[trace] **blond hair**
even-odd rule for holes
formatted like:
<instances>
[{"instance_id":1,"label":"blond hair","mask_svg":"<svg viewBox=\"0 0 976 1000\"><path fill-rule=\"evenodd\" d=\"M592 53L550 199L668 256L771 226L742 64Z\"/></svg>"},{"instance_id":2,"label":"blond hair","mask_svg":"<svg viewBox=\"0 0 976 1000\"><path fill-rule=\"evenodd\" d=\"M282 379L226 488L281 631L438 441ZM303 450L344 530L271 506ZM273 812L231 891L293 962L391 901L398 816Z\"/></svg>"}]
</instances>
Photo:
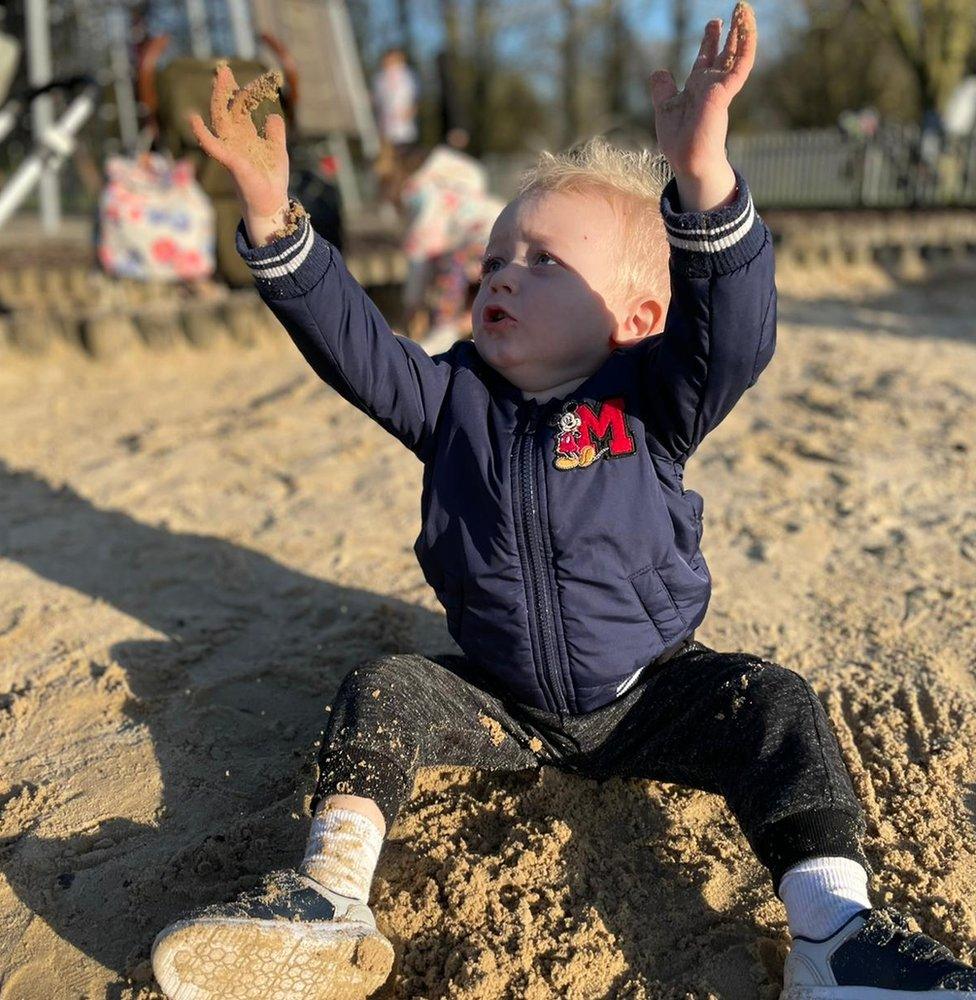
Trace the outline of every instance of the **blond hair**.
<instances>
[{"instance_id":1,"label":"blond hair","mask_svg":"<svg viewBox=\"0 0 976 1000\"><path fill-rule=\"evenodd\" d=\"M627 296L641 292L665 296L668 289L667 267L668 247L660 210L660 195L671 174L666 159L647 150L632 150L615 147L602 137L597 136L564 152L554 153L543 151L534 165L520 176L518 197L544 192L596 193L606 198L620 219L621 238L618 251L618 273L613 292Z\"/></svg>"}]
</instances>

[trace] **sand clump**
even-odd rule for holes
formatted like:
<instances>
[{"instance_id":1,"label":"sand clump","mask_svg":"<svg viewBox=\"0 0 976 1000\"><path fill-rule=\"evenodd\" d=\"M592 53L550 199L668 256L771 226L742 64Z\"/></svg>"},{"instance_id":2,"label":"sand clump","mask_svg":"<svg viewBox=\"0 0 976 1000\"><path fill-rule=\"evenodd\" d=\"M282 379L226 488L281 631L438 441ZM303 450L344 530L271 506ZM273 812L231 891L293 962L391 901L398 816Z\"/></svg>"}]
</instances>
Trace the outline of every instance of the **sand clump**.
<instances>
[{"instance_id":1,"label":"sand clump","mask_svg":"<svg viewBox=\"0 0 976 1000\"><path fill-rule=\"evenodd\" d=\"M268 173L275 172L280 151L264 132L257 133L252 115L263 104L278 106L280 89L283 85L283 75L277 70L266 71L245 85L235 89L233 76L226 60L218 60L215 68L214 87L211 99L211 128L228 147L247 148L249 161L259 163Z\"/></svg>"},{"instance_id":2,"label":"sand clump","mask_svg":"<svg viewBox=\"0 0 976 1000\"><path fill-rule=\"evenodd\" d=\"M291 200L284 214L284 220L282 226L272 232L269 238L271 241L281 239L291 235L298 229L302 219L306 216L306 212L303 206L299 203Z\"/></svg>"},{"instance_id":3,"label":"sand clump","mask_svg":"<svg viewBox=\"0 0 976 1000\"><path fill-rule=\"evenodd\" d=\"M422 468L407 451L315 379L289 343L133 356L108 364L6 357L0 376L5 419L0 426L0 906L0 979L15 1000L158 997L145 965L155 932L193 906L226 899L302 857L318 739L344 672L382 653L450 650L443 618L412 557ZM801 672L823 697L866 812L875 898L898 907L971 962L976 934L976 664L976 336L974 283L960 279L910 288L852 277L819 286L800 273L781 298L780 348L772 367L688 465L688 485L705 495L705 547L716 585L701 640L722 649L744 648ZM546 768L511 775L425 771L381 855L372 902L398 957L382 1000L775 999L787 942L784 911L721 800L698 791L650 782L589 783Z\"/></svg>"},{"instance_id":4,"label":"sand clump","mask_svg":"<svg viewBox=\"0 0 976 1000\"><path fill-rule=\"evenodd\" d=\"M506 737L506 733L498 720L480 713L479 718L480 723L488 732L491 740L494 746L500 746L504 741Z\"/></svg>"},{"instance_id":5,"label":"sand clump","mask_svg":"<svg viewBox=\"0 0 976 1000\"><path fill-rule=\"evenodd\" d=\"M278 100L280 90L283 85L283 77L280 71L270 70L263 73L240 90L239 97L241 110L245 113L250 114L264 101L274 102Z\"/></svg>"}]
</instances>

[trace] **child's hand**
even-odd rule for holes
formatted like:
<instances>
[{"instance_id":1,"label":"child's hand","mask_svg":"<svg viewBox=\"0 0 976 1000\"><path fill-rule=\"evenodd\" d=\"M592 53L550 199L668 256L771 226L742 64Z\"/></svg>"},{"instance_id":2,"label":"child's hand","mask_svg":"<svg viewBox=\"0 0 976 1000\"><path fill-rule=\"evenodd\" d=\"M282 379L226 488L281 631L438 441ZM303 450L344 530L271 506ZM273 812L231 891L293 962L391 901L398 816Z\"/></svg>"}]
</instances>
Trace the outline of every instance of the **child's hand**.
<instances>
[{"instance_id":1,"label":"child's hand","mask_svg":"<svg viewBox=\"0 0 976 1000\"><path fill-rule=\"evenodd\" d=\"M244 221L252 245L257 246L270 242L273 233L284 226L288 207L289 166L285 140L285 126L281 115L271 114L266 119L263 135L259 135L250 115L260 102L272 95L281 82L277 74L265 73L240 90L228 65L222 64L216 69L211 98L211 133L198 113L190 116L190 124L202 149L226 168L232 176L241 202Z\"/></svg>"},{"instance_id":2,"label":"child's hand","mask_svg":"<svg viewBox=\"0 0 976 1000\"><path fill-rule=\"evenodd\" d=\"M721 21L716 19L707 24L698 56L682 90L678 91L671 73L664 71L653 72L650 82L659 146L674 170L683 211L707 211L728 203L734 195L735 178L725 153L730 103L743 86L753 65L757 43L755 13L748 3L740 2L735 6L725 48L719 53Z\"/></svg>"}]
</instances>

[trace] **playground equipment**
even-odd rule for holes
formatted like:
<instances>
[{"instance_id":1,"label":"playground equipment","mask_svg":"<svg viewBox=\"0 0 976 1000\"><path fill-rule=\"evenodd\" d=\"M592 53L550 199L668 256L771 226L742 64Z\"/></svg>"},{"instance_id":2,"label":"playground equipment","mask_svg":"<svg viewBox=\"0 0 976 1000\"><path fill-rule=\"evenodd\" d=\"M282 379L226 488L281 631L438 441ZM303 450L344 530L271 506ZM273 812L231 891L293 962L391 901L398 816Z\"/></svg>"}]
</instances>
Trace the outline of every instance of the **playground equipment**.
<instances>
[{"instance_id":1,"label":"playground equipment","mask_svg":"<svg viewBox=\"0 0 976 1000\"><path fill-rule=\"evenodd\" d=\"M149 97L162 146L179 155L186 147L182 124L167 119L175 107L186 107L179 70L187 77L186 89L192 91L196 81L207 81L216 56L228 56L243 81L250 78L245 67L262 68L277 64L288 79L286 110L291 114L289 138L297 147L314 148L305 166L327 160L346 209L358 213L363 199L349 144L354 140L364 161L375 157L379 145L369 97L344 0L291 0L286 4L260 0L149 0L137 8L124 0L74 0L57 23L51 20L48 0L26 0L12 30L26 39L28 87L15 105L4 108L2 102L18 58L18 44L9 34L0 38L0 120L7 134L29 103L36 158L7 195L6 212L13 213L37 186L39 213L45 233L57 233L61 220L61 198L58 171L72 149L74 137L91 116L97 89L93 86L56 122L51 92L64 84L64 78L94 77L110 95L91 132L97 157L145 151L147 135L140 131L138 98ZM141 72L136 86L130 56L137 42ZM161 37L147 46L142 40L146 30ZM177 57L171 69L162 62L173 53ZM55 63L63 80L53 83ZM209 106L208 92L197 108ZM112 123L115 134L106 130L105 121Z\"/></svg>"},{"instance_id":2,"label":"playground equipment","mask_svg":"<svg viewBox=\"0 0 976 1000\"><path fill-rule=\"evenodd\" d=\"M50 180L54 179L64 160L73 150L76 135L95 109L97 88L91 76L75 76L54 81L50 77L50 51L44 40L45 27L38 23L37 12L45 13L46 4L42 2L28 20L29 72L31 84L27 90L8 98L20 56L20 44L11 36L0 33L0 143L7 137L25 110L31 107L34 124L34 147L0 191L0 227L4 224L40 183L42 187L42 208L45 221L57 222L58 213L56 197L52 202ZM59 118L54 119L49 96L58 89L72 95L71 102Z\"/></svg>"},{"instance_id":3,"label":"playground equipment","mask_svg":"<svg viewBox=\"0 0 976 1000\"><path fill-rule=\"evenodd\" d=\"M4 224L30 195L39 182L44 186L48 177L55 177L62 164L75 148L75 136L95 109L98 87L90 77L79 77L49 83L10 101L0 109L0 142L9 133L26 105L47 96L55 90L74 92L75 96L62 115L44 127L35 140L34 147L0 191L0 227ZM58 213L45 201L47 217L58 218Z\"/></svg>"}]
</instances>

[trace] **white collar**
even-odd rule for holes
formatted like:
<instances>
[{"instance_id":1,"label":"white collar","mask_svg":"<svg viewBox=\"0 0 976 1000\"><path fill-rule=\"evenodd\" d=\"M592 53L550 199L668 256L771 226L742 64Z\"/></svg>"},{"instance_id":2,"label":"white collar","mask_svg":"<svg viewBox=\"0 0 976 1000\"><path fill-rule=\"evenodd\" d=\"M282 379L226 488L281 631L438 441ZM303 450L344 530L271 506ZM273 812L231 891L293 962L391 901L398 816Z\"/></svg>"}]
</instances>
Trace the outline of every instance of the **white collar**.
<instances>
[{"instance_id":1,"label":"white collar","mask_svg":"<svg viewBox=\"0 0 976 1000\"><path fill-rule=\"evenodd\" d=\"M535 391L528 391L522 390L523 399L532 399L538 402L543 403L555 398L560 398L570 393L585 381L589 376L585 376L579 378L573 379L548 389Z\"/></svg>"}]
</instances>

